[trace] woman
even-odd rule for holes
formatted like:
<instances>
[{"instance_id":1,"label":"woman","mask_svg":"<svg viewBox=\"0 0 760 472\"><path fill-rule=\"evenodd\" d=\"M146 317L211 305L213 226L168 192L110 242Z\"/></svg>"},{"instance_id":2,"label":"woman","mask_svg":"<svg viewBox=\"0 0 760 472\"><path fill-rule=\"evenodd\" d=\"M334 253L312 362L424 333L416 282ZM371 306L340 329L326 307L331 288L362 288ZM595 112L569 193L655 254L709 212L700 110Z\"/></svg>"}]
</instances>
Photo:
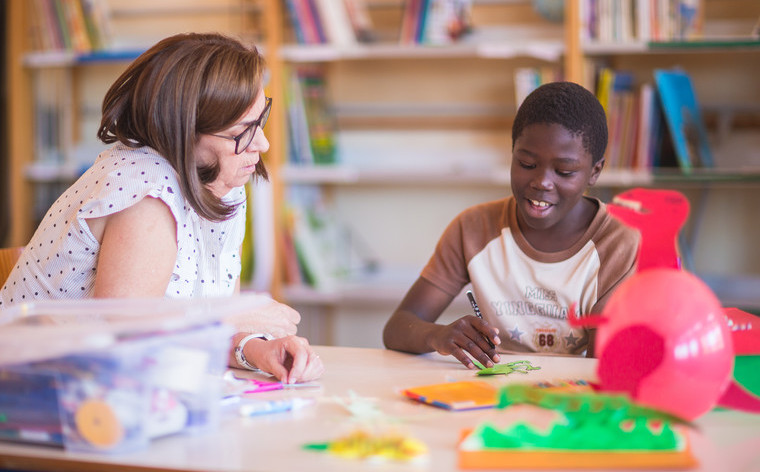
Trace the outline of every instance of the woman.
<instances>
[{"instance_id":1,"label":"woman","mask_svg":"<svg viewBox=\"0 0 760 472\"><path fill-rule=\"evenodd\" d=\"M240 250L245 230L245 185L252 175L268 178L260 155L270 148L263 130L271 109L271 100L263 94L264 61L255 48L247 48L236 40L217 34L181 34L164 39L137 58L115 82L105 96L98 139L113 146L99 155L92 167L55 202L43 220L0 293L0 308L23 302L49 298L198 297L229 295L239 292ZM231 364L253 369L254 365L286 382L307 381L320 376L324 368L305 339L294 336L300 315L289 307L275 302L249 317L244 329L233 337L235 357Z\"/></svg>"}]
</instances>

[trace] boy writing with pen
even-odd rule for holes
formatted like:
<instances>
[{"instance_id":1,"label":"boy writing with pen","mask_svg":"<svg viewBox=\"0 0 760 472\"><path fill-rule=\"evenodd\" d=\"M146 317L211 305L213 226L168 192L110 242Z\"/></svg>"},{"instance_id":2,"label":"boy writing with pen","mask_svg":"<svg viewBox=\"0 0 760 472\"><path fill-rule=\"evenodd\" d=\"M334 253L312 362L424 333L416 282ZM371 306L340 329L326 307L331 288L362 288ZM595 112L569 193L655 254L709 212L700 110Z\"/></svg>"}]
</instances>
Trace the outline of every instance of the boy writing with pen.
<instances>
[{"instance_id":1,"label":"boy writing with pen","mask_svg":"<svg viewBox=\"0 0 760 472\"><path fill-rule=\"evenodd\" d=\"M385 326L383 340L387 348L412 353L437 352L444 355L452 355L468 368L475 368L472 358L489 367L499 361L499 352L526 352L573 355L593 355L593 331L569 326L566 319L569 307L576 302L581 315L599 313L617 286L635 272L639 239L638 233L613 218L601 201L584 195L588 187L595 185L603 167L607 137L606 114L594 95L579 85L568 82L556 82L540 86L528 96L517 111L512 128L511 197L480 204L464 210L450 223L437 243L434 253ZM477 316L465 315L447 326L435 322L467 284L472 284L474 296L471 300Z\"/></svg>"}]
</instances>

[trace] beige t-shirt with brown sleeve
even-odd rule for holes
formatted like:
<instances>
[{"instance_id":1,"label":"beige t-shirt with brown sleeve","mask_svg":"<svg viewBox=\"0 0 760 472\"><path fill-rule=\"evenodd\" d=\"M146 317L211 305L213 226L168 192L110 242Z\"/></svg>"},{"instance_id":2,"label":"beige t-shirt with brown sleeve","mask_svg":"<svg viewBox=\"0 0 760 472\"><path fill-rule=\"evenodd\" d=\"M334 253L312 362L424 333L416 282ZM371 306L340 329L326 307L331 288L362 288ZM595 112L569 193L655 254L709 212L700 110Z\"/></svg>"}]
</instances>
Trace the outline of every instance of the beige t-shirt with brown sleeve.
<instances>
[{"instance_id":1,"label":"beige t-shirt with brown sleeve","mask_svg":"<svg viewBox=\"0 0 760 472\"><path fill-rule=\"evenodd\" d=\"M577 302L580 315L600 312L616 287L635 272L640 237L638 231L627 227L608 213L605 204L594 198L587 197L598 206L598 211L582 238L567 250L553 253L541 252L532 247L518 229L514 197L480 204L466 209L451 222L440 239L433 254L420 276L454 297L470 282L484 318L500 331L501 351L534 352L564 354L583 354L588 346L587 329L571 327L566 320L569 307Z\"/></svg>"}]
</instances>

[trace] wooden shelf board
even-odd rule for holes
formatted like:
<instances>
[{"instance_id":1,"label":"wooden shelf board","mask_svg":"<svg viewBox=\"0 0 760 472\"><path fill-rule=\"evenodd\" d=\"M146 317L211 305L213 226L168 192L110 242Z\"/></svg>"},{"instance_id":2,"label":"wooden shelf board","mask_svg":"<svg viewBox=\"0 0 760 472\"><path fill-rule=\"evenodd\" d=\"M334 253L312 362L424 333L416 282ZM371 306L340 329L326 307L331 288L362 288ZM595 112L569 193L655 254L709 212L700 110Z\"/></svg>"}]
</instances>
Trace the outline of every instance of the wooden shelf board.
<instances>
[{"instance_id":1,"label":"wooden shelf board","mask_svg":"<svg viewBox=\"0 0 760 472\"><path fill-rule=\"evenodd\" d=\"M456 169L432 171L428 169L362 169L340 165L326 166L307 166L287 165L282 170L282 177L285 183L293 184L368 185L372 184L393 185L427 184L440 185L477 185L508 186L510 180L508 168L468 169ZM603 170L597 185L615 187L649 186L657 181L652 173L647 171L615 170ZM691 178L681 175L679 179L687 181ZM755 177L760 183L760 172L757 172Z\"/></svg>"},{"instance_id":2,"label":"wooden shelf board","mask_svg":"<svg viewBox=\"0 0 760 472\"><path fill-rule=\"evenodd\" d=\"M760 52L760 39L747 37L745 38L708 38L700 40L682 41L636 41L615 43L611 42L587 42L582 45L583 52L588 55L660 54L713 53L740 52Z\"/></svg>"},{"instance_id":3,"label":"wooden shelf board","mask_svg":"<svg viewBox=\"0 0 760 472\"><path fill-rule=\"evenodd\" d=\"M408 59L465 58L506 59L520 57L530 57L552 62L558 60L564 52L564 46L561 40L538 40L521 42L505 41L490 41L479 43L458 43L447 45L406 45L393 43L377 44L359 44L351 46L335 46L327 44L311 45L286 45L279 50L280 59L291 62L326 62L352 60L393 59Z\"/></svg>"}]
</instances>

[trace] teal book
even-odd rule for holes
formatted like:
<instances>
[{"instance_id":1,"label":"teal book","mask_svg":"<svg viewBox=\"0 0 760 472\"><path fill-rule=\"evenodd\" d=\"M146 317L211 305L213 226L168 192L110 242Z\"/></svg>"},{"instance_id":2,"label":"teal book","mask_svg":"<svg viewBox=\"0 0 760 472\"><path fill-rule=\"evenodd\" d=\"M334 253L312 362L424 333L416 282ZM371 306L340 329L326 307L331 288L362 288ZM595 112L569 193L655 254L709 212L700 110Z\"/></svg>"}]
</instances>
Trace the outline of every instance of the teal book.
<instances>
[{"instance_id":1,"label":"teal book","mask_svg":"<svg viewBox=\"0 0 760 472\"><path fill-rule=\"evenodd\" d=\"M707 132L690 76L686 72L678 70L663 70L659 69L654 72L657 90L664 114L665 121L679 165L684 172L690 172L693 168L708 167L713 167L713 158Z\"/></svg>"}]
</instances>

